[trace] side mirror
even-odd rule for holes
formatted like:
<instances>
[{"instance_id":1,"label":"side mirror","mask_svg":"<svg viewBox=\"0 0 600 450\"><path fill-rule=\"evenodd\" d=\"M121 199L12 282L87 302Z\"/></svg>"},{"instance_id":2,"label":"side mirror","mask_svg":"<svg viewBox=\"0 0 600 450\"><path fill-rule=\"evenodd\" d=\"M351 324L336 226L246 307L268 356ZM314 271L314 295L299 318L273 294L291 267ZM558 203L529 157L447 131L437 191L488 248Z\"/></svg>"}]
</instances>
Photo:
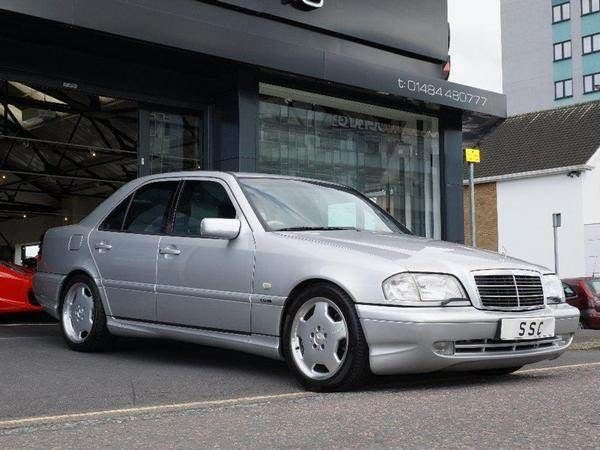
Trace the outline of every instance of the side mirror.
<instances>
[{"instance_id":1,"label":"side mirror","mask_svg":"<svg viewBox=\"0 0 600 450\"><path fill-rule=\"evenodd\" d=\"M240 232L241 224L240 219L230 219L204 218L201 223L201 237L206 238L231 240L236 239Z\"/></svg>"}]
</instances>

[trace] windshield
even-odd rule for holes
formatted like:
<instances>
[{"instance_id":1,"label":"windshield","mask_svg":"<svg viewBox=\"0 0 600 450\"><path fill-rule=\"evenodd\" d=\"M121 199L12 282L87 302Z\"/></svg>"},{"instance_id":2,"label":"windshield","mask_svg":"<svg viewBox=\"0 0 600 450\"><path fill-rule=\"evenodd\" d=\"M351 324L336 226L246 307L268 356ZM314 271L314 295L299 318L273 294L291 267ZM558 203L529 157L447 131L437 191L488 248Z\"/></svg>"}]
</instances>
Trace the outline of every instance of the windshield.
<instances>
[{"instance_id":1,"label":"windshield","mask_svg":"<svg viewBox=\"0 0 600 450\"><path fill-rule=\"evenodd\" d=\"M388 233L407 233L407 230L368 199L349 189L325 183L300 180L269 178L243 178L239 181L255 211L268 231L291 231L352 229Z\"/></svg>"},{"instance_id":2,"label":"windshield","mask_svg":"<svg viewBox=\"0 0 600 450\"><path fill-rule=\"evenodd\" d=\"M591 290L594 295L599 296L600 296L600 278L596 278L594 279L587 280L587 284L588 286Z\"/></svg>"}]
</instances>

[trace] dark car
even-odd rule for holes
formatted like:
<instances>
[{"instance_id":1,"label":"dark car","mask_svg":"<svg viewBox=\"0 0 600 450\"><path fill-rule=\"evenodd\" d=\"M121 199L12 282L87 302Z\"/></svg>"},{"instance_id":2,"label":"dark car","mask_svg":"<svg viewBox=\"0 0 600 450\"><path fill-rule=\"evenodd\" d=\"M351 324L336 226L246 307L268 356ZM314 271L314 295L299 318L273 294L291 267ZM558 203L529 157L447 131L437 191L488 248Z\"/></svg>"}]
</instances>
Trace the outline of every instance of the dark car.
<instances>
[{"instance_id":1,"label":"dark car","mask_svg":"<svg viewBox=\"0 0 600 450\"><path fill-rule=\"evenodd\" d=\"M581 277L583 278L563 279L563 286L567 303L579 309L581 313L581 322L584 327L594 329L600 329L600 278L594 277Z\"/></svg>"}]
</instances>

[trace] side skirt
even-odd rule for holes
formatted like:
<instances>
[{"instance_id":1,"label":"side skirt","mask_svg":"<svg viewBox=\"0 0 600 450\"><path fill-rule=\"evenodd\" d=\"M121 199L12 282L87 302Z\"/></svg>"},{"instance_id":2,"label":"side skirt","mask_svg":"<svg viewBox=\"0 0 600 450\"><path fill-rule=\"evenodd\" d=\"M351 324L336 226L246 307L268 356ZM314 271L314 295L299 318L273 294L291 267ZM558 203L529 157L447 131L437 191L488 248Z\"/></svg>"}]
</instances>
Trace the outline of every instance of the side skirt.
<instances>
[{"instance_id":1,"label":"side skirt","mask_svg":"<svg viewBox=\"0 0 600 450\"><path fill-rule=\"evenodd\" d=\"M159 338L183 341L209 346L234 350L274 359L282 360L279 350L279 337L274 336L228 332L181 326L116 318L107 316L107 326L110 332L116 336L135 337Z\"/></svg>"}]
</instances>

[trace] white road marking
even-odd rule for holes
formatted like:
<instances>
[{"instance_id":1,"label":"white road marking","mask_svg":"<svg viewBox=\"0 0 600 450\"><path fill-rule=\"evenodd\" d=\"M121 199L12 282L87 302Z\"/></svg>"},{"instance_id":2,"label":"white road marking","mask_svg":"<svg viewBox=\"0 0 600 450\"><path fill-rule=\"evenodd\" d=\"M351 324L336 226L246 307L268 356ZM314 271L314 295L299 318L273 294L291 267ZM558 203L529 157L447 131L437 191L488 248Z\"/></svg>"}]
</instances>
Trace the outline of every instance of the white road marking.
<instances>
[{"instance_id":1,"label":"white road marking","mask_svg":"<svg viewBox=\"0 0 600 450\"><path fill-rule=\"evenodd\" d=\"M47 416L42 416L0 421L0 430L21 427L40 425L45 425L62 422L109 418L116 416L149 414L196 409L219 406L232 406L240 404L262 401L308 397L314 393L303 391L289 393L235 398L229 399L167 404L130 408L126 408ZM566 365L520 370L515 373L532 373L584 368L599 367L600 361L596 362Z\"/></svg>"},{"instance_id":2,"label":"white road marking","mask_svg":"<svg viewBox=\"0 0 600 450\"><path fill-rule=\"evenodd\" d=\"M48 337L46 336L16 336L12 337L0 337L0 340L13 340L40 339L48 339Z\"/></svg>"},{"instance_id":3,"label":"white road marking","mask_svg":"<svg viewBox=\"0 0 600 450\"><path fill-rule=\"evenodd\" d=\"M586 363L567 365L554 366L520 370L514 373L528 373L543 372L555 370L563 370L580 368L593 367L600 366L600 361L598 362Z\"/></svg>"},{"instance_id":4,"label":"white road marking","mask_svg":"<svg viewBox=\"0 0 600 450\"><path fill-rule=\"evenodd\" d=\"M218 406L234 405L261 401L283 399L298 398L315 395L309 392L301 391L288 393L217 400L181 403L166 404L151 406L96 411L48 416L42 416L0 421L0 430L4 429L61 422L75 421L104 418L115 416L134 415L153 413L160 413L195 409Z\"/></svg>"}]
</instances>

